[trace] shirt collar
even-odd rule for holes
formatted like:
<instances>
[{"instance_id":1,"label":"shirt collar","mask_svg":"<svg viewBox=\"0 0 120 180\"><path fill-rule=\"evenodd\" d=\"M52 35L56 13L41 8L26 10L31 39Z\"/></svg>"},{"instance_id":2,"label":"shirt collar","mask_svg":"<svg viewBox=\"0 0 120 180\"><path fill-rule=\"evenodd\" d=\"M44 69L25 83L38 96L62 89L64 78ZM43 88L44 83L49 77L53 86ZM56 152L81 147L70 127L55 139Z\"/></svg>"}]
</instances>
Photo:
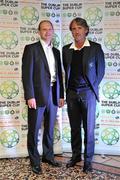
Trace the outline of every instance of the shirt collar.
<instances>
[{"instance_id":1,"label":"shirt collar","mask_svg":"<svg viewBox=\"0 0 120 180\"><path fill-rule=\"evenodd\" d=\"M90 44L88 40L89 39L85 39L85 41L82 47L79 49L76 47L74 41L69 48L71 49L78 50L79 50L86 46L90 46Z\"/></svg>"},{"instance_id":2,"label":"shirt collar","mask_svg":"<svg viewBox=\"0 0 120 180\"><path fill-rule=\"evenodd\" d=\"M46 47L51 47L52 49L53 45L52 43L48 45L45 41L40 38L40 41L43 47L48 48Z\"/></svg>"}]
</instances>

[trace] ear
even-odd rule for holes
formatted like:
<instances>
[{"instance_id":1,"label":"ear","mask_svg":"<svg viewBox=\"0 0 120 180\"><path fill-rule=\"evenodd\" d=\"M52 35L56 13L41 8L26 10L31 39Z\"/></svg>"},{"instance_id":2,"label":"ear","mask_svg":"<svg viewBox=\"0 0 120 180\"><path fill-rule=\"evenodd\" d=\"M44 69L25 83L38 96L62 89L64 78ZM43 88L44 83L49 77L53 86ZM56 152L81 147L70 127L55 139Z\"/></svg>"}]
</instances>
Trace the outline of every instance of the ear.
<instances>
[{"instance_id":1,"label":"ear","mask_svg":"<svg viewBox=\"0 0 120 180\"><path fill-rule=\"evenodd\" d=\"M41 34L39 30L38 31L38 36L42 37L41 36Z\"/></svg>"},{"instance_id":2,"label":"ear","mask_svg":"<svg viewBox=\"0 0 120 180\"><path fill-rule=\"evenodd\" d=\"M88 29L86 29L85 32L86 36L88 33Z\"/></svg>"}]
</instances>

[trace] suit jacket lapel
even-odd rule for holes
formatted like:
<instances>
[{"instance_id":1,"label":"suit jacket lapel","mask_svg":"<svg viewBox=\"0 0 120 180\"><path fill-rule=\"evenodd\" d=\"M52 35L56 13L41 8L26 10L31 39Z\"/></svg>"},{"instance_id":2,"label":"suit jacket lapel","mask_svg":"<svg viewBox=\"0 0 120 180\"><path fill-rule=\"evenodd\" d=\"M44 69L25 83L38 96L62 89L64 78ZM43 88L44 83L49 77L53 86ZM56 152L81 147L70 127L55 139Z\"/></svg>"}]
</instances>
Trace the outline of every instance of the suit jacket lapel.
<instances>
[{"instance_id":1,"label":"suit jacket lapel","mask_svg":"<svg viewBox=\"0 0 120 180\"><path fill-rule=\"evenodd\" d=\"M72 60L73 49L69 49L69 52L67 56L69 66L71 64Z\"/></svg>"},{"instance_id":2,"label":"suit jacket lapel","mask_svg":"<svg viewBox=\"0 0 120 180\"><path fill-rule=\"evenodd\" d=\"M71 65L73 54L73 49L69 49L69 53L67 55L68 63L67 61L68 67L67 65L68 78L69 79L71 67L70 65Z\"/></svg>"},{"instance_id":3,"label":"suit jacket lapel","mask_svg":"<svg viewBox=\"0 0 120 180\"><path fill-rule=\"evenodd\" d=\"M83 74L86 75L87 69L85 68L87 68L86 64L88 64L88 62L90 55L90 46L86 46L85 48L84 46L83 55L82 61L83 69Z\"/></svg>"},{"instance_id":4,"label":"suit jacket lapel","mask_svg":"<svg viewBox=\"0 0 120 180\"><path fill-rule=\"evenodd\" d=\"M57 64L57 53L56 55L55 51L54 47L52 48L55 61L56 71L56 73L58 68L57 67L58 62Z\"/></svg>"},{"instance_id":5,"label":"suit jacket lapel","mask_svg":"<svg viewBox=\"0 0 120 180\"><path fill-rule=\"evenodd\" d=\"M43 61L46 67L46 68L49 72L50 73L47 59L44 51L42 46L40 42L39 43L39 55L40 57Z\"/></svg>"}]
</instances>

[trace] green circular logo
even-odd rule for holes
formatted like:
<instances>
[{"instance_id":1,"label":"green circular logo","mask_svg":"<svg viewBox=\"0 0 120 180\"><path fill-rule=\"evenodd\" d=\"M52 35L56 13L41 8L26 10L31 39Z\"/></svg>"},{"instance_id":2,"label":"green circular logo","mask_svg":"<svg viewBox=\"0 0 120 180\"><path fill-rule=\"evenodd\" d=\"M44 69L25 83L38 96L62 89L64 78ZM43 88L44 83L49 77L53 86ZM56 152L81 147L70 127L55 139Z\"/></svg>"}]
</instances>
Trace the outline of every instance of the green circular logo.
<instances>
[{"instance_id":1,"label":"green circular logo","mask_svg":"<svg viewBox=\"0 0 120 180\"><path fill-rule=\"evenodd\" d=\"M22 117L26 122L28 118L28 107L26 105L22 110Z\"/></svg>"},{"instance_id":2,"label":"green circular logo","mask_svg":"<svg viewBox=\"0 0 120 180\"><path fill-rule=\"evenodd\" d=\"M56 34L54 34L52 40L52 44L53 42L54 47L58 48L60 44L59 36Z\"/></svg>"},{"instance_id":3,"label":"green circular logo","mask_svg":"<svg viewBox=\"0 0 120 180\"><path fill-rule=\"evenodd\" d=\"M119 134L117 130L113 128L107 128L103 130L101 136L102 141L106 144L109 145L115 145L119 140Z\"/></svg>"},{"instance_id":4,"label":"green circular logo","mask_svg":"<svg viewBox=\"0 0 120 180\"><path fill-rule=\"evenodd\" d=\"M109 82L108 82L103 85L102 90L103 93L105 97L109 99L113 99L117 98L120 94L120 85L116 82L111 82L113 81Z\"/></svg>"},{"instance_id":5,"label":"green circular logo","mask_svg":"<svg viewBox=\"0 0 120 180\"><path fill-rule=\"evenodd\" d=\"M17 46L18 42L18 39L16 34L14 34L16 33L9 30L4 31L0 32L0 46L4 48L5 49L10 49L8 50L13 49Z\"/></svg>"},{"instance_id":6,"label":"green circular logo","mask_svg":"<svg viewBox=\"0 0 120 180\"><path fill-rule=\"evenodd\" d=\"M106 48L112 51L115 51L120 49L120 33L110 33L106 34L106 35L104 39L104 43Z\"/></svg>"},{"instance_id":7,"label":"green circular logo","mask_svg":"<svg viewBox=\"0 0 120 180\"><path fill-rule=\"evenodd\" d=\"M54 128L54 144L56 144L60 139L60 131L56 128Z\"/></svg>"},{"instance_id":8,"label":"green circular logo","mask_svg":"<svg viewBox=\"0 0 120 180\"><path fill-rule=\"evenodd\" d=\"M21 16L20 14L22 22L27 25L32 25L36 24L39 19L39 14L36 8L32 7L31 7L27 6L29 7L24 7L21 11Z\"/></svg>"},{"instance_id":9,"label":"green circular logo","mask_svg":"<svg viewBox=\"0 0 120 180\"><path fill-rule=\"evenodd\" d=\"M103 16L101 9L100 9L97 7L90 7L92 8L88 8L86 11L84 16L87 22L90 26L94 26L98 25L101 21Z\"/></svg>"},{"instance_id":10,"label":"green circular logo","mask_svg":"<svg viewBox=\"0 0 120 180\"><path fill-rule=\"evenodd\" d=\"M19 141L19 135L17 131L13 129L11 130L5 130L1 132L3 133L0 133L0 141L3 146L7 148L11 148L17 145Z\"/></svg>"},{"instance_id":11,"label":"green circular logo","mask_svg":"<svg viewBox=\"0 0 120 180\"><path fill-rule=\"evenodd\" d=\"M96 109L96 118L98 118L100 113L99 110L99 106L97 104Z\"/></svg>"},{"instance_id":12,"label":"green circular logo","mask_svg":"<svg viewBox=\"0 0 120 180\"><path fill-rule=\"evenodd\" d=\"M63 46L72 42L73 40L73 38L70 33L69 33L65 34L65 35L62 40Z\"/></svg>"},{"instance_id":13,"label":"green circular logo","mask_svg":"<svg viewBox=\"0 0 120 180\"><path fill-rule=\"evenodd\" d=\"M63 129L62 138L66 143L70 143L71 141L70 127L64 127Z\"/></svg>"},{"instance_id":14,"label":"green circular logo","mask_svg":"<svg viewBox=\"0 0 120 180\"><path fill-rule=\"evenodd\" d=\"M0 93L2 97L9 99L11 99L17 96L19 92L19 88L17 84L15 83L17 82L11 81L7 81L3 82L0 86Z\"/></svg>"}]
</instances>

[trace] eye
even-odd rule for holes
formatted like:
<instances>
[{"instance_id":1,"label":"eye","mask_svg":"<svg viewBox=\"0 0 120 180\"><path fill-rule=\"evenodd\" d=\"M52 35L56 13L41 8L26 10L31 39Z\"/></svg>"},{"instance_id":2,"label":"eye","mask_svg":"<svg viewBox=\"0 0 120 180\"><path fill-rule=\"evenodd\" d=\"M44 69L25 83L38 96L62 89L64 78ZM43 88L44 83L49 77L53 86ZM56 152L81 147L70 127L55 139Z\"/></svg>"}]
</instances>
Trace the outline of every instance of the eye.
<instances>
[{"instance_id":1,"label":"eye","mask_svg":"<svg viewBox=\"0 0 120 180\"><path fill-rule=\"evenodd\" d=\"M82 29L82 27L78 27L78 29Z\"/></svg>"},{"instance_id":2,"label":"eye","mask_svg":"<svg viewBox=\"0 0 120 180\"><path fill-rule=\"evenodd\" d=\"M75 31L76 29L77 28L72 28L72 31Z\"/></svg>"}]
</instances>

